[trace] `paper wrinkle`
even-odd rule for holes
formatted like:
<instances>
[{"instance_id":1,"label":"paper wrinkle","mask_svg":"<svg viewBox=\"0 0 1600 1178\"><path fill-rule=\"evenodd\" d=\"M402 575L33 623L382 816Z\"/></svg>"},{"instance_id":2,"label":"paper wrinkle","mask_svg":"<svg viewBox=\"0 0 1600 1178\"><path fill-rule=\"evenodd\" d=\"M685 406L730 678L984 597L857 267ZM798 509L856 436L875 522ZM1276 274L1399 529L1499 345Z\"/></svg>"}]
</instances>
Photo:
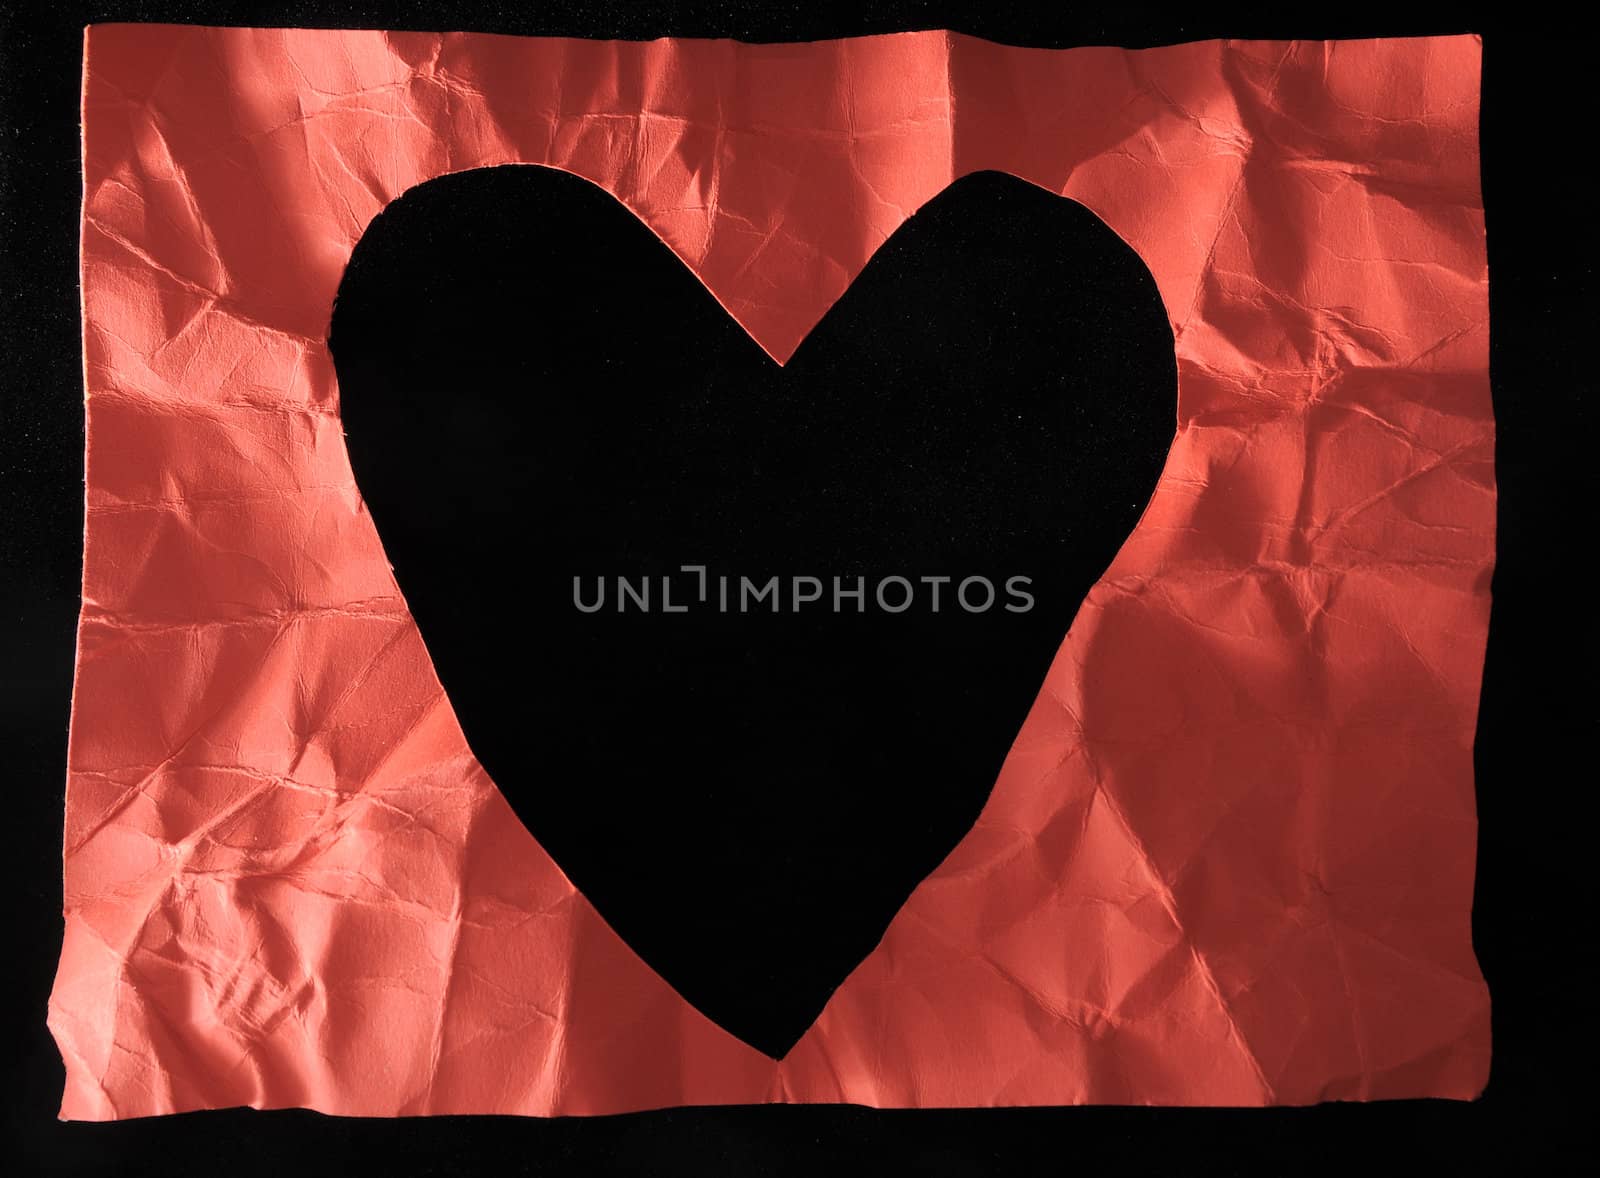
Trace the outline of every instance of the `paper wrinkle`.
<instances>
[{"instance_id":1,"label":"paper wrinkle","mask_svg":"<svg viewBox=\"0 0 1600 1178\"><path fill-rule=\"evenodd\" d=\"M1493 424L1487 375L1487 285L1476 139L1480 43L1469 37L1318 43L1211 42L1144 51L1012 49L941 31L788 47L681 41L626 44L446 34L95 26L86 39L83 262L88 431L85 564L67 796L66 935L49 1018L68 1068L63 1117L105 1119L241 1104L355 1114L613 1112L675 1104L837 1100L884 1106L1107 1103L1258 1104L1478 1094L1488 1073L1488 998L1469 944L1475 825L1471 755L1494 544ZM1173 449L1146 515L1075 619L977 825L917 891L787 1059L775 1064L706 1021L622 944L520 825L468 752L350 477L324 334L343 265L368 222L409 187L452 171L509 163L553 165L601 184L662 237L771 356L784 360L902 220L960 175L995 167L1081 201L1149 265L1173 320L1180 381Z\"/></svg>"}]
</instances>

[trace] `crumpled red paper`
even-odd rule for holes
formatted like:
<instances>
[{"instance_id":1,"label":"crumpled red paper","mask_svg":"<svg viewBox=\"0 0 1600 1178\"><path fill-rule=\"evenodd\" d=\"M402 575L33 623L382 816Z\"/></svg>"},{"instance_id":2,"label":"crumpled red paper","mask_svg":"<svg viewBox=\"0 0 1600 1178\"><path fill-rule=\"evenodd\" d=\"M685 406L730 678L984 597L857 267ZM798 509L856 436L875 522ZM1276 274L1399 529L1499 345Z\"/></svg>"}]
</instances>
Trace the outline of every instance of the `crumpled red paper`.
<instances>
[{"instance_id":1,"label":"crumpled red paper","mask_svg":"<svg viewBox=\"0 0 1600 1178\"><path fill-rule=\"evenodd\" d=\"M1025 51L940 32L789 46L686 41L622 44L477 35L98 26L86 36L82 247L88 428L85 566L65 824L66 939L48 1018L68 1067L63 1117L105 1119L229 1105L307 1106L338 1114L600 1113L686 1103L793 1101L905 1106L1135 1102L1248 1105L1479 1093L1489 1061L1488 1001L1468 936L1476 832L1471 755L1495 535L1485 253L1476 148L1480 43L1470 38ZM467 750L351 480L325 332L343 265L373 215L413 185L452 171L511 162L551 164L597 181L660 233L759 342L782 360L901 221L961 174L998 168L1083 202L1132 245L1153 272L1173 322L1180 378L1176 435L1161 484L1141 523L1078 615L977 826L915 894L790 1056L776 1064L699 1016L618 940L519 823Z\"/></svg>"}]
</instances>

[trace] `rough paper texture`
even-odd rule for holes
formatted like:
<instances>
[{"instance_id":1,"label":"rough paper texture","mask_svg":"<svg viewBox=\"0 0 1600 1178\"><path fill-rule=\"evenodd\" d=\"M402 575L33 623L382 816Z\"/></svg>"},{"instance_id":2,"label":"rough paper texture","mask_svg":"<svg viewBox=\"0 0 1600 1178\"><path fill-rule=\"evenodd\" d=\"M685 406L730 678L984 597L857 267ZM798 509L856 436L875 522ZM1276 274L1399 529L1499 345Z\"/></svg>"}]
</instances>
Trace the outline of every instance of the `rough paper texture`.
<instances>
[{"instance_id":1,"label":"rough paper texture","mask_svg":"<svg viewBox=\"0 0 1600 1178\"><path fill-rule=\"evenodd\" d=\"M406 33L97 26L87 33L83 263L88 434L85 567L65 825L66 937L49 1019L68 1066L63 1116L104 1119L240 1104L357 1114L600 1113L684 1103L846 1101L885 1106L1112 1103L1257 1104L1477 1094L1489 1065L1488 998L1469 943L1475 828L1471 749L1487 619L1494 518L1485 253L1477 158L1478 41L1468 38L1322 43L1206 43L1154 50L1019 50L938 32L792 46L674 41L628 44ZM1138 252L1155 276L1174 327L1179 373L1176 438L1146 517L1078 614L977 826L922 886L788 1058L776 1064L703 1019L622 945L518 822L467 750L351 481L325 333L344 262L374 214L413 185L455 170L518 162L559 166L603 185L654 228L769 353L784 359L895 227L959 175L998 168L1085 203Z\"/></svg>"}]
</instances>

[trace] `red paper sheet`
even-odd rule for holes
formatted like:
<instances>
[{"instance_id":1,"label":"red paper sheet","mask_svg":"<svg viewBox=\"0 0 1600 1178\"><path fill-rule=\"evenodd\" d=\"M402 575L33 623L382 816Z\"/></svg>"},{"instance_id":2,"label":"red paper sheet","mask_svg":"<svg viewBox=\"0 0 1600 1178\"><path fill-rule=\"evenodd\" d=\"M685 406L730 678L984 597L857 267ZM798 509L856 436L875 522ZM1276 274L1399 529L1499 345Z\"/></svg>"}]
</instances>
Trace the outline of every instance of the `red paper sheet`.
<instances>
[{"instance_id":1,"label":"red paper sheet","mask_svg":"<svg viewBox=\"0 0 1600 1178\"><path fill-rule=\"evenodd\" d=\"M1479 1093L1489 1060L1488 998L1469 943L1475 828L1471 754L1494 543L1493 429L1487 373L1487 279L1476 145L1480 44L1471 38L1024 51L939 32L782 47L678 40L633 44L406 33L105 26L89 29L85 64L83 270L88 431L85 569L66 806L66 937L49 1020L68 1067L63 1117L105 1119L241 1104L353 1114L602 1113L675 1104L845 1101L884 1106L1112 1103L1270 1104ZM891 231L959 175L998 168L1085 203L1142 256L1171 314L1180 376L1175 441L1146 516L1079 612L978 824L912 898L792 1053L775 1063L706 1021L622 944L522 827L469 753L351 480L325 332L343 265L373 215L413 185L452 171L515 162L555 165L600 183L655 229L768 352L785 359Z\"/></svg>"}]
</instances>

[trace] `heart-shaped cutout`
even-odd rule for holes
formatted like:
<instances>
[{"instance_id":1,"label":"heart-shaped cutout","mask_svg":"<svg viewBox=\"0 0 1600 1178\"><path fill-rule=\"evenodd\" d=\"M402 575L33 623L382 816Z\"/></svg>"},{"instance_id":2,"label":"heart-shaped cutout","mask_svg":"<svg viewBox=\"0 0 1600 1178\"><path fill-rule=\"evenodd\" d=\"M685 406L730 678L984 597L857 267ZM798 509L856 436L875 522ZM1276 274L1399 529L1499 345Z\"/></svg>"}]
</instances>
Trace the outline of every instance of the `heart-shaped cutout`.
<instances>
[{"instance_id":1,"label":"heart-shaped cutout","mask_svg":"<svg viewBox=\"0 0 1600 1178\"><path fill-rule=\"evenodd\" d=\"M962 179L905 222L782 368L760 350L668 248L612 197L582 179L539 167L504 167L443 178L408 192L373 221L348 264L331 329L352 469L472 750L528 827L615 930L688 1000L747 1043L781 1058L879 938L906 897L972 827L1083 595L1108 565L1150 496L1172 436L1175 371L1171 332L1152 278L1137 257L1085 208L992 172Z\"/></svg>"}]
</instances>

